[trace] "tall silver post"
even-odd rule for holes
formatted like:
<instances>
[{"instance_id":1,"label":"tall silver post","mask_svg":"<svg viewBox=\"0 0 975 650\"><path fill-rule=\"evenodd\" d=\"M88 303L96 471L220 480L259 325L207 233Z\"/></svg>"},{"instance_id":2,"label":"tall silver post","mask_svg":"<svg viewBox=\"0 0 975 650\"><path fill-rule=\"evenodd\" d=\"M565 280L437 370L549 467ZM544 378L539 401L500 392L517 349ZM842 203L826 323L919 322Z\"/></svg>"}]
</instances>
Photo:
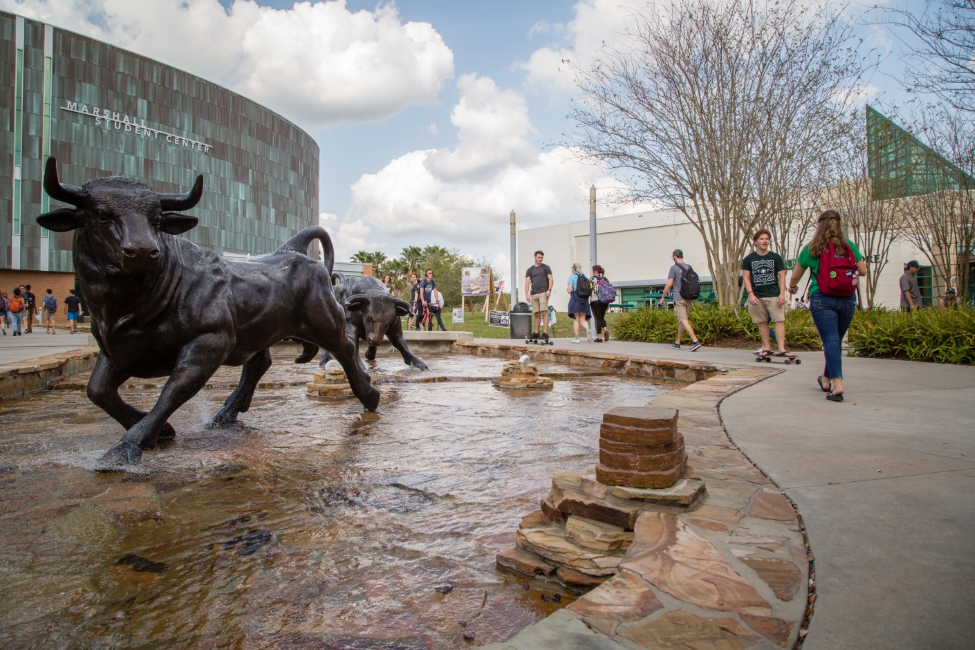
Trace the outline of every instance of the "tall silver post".
<instances>
[{"instance_id":1,"label":"tall silver post","mask_svg":"<svg viewBox=\"0 0 975 650\"><path fill-rule=\"evenodd\" d=\"M516 215L513 209L510 214L510 251L511 275L509 280L511 304L512 309L517 301L517 283L518 279L517 272L517 256L516 233Z\"/></svg>"},{"instance_id":2,"label":"tall silver post","mask_svg":"<svg viewBox=\"0 0 975 650\"><path fill-rule=\"evenodd\" d=\"M590 189L590 263L588 271L591 272L591 268L597 264L597 243L596 220L596 189L593 184Z\"/></svg>"}]
</instances>

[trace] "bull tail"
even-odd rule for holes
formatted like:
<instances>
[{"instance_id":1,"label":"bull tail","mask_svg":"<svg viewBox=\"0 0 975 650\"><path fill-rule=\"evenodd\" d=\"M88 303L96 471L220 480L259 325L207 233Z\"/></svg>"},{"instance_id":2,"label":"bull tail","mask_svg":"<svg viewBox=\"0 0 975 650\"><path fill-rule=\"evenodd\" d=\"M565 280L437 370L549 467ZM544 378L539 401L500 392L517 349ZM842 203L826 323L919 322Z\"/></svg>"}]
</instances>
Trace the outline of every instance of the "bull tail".
<instances>
[{"instance_id":1,"label":"bull tail","mask_svg":"<svg viewBox=\"0 0 975 650\"><path fill-rule=\"evenodd\" d=\"M344 284L346 281L346 274L339 272L331 272L331 279L333 287L339 284Z\"/></svg>"},{"instance_id":2,"label":"bull tail","mask_svg":"<svg viewBox=\"0 0 975 650\"><path fill-rule=\"evenodd\" d=\"M307 363L314 359L319 350L319 347L311 343L302 340L301 343L303 347L303 351L301 355L294 360L294 363L299 364Z\"/></svg>"},{"instance_id":3,"label":"bull tail","mask_svg":"<svg viewBox=\"0 0 975 650\"><path fill-rule=\"evenodd\" d=\"M313 226L303 230L284 243L276 252L294 252L306 255L308 254L308 247L312 241L317 240L321 243L323 250L323 261L331 276L334 264L334 249L329 235L325 229L319 226Z\"/></svg>"}]
</instances>

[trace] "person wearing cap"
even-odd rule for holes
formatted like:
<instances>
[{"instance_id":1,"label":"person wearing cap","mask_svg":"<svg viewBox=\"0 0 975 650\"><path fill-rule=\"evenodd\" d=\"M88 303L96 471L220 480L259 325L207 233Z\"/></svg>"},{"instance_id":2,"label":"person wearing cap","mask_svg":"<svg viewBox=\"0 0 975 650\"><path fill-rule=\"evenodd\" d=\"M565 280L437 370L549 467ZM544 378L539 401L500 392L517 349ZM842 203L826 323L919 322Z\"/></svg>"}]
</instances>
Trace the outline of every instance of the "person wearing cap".
<instances>
[{"instance_id":1,"label":"person wearing cap","mask_svg":"<svg viewBox=\"0 0 975 650\"><path fill-rule=\"evenodd\" d=\"M962 305L961 298L957 297L955 289L949 287L946 291L944 296L938 302L938 307L946 309L956 309Z\"/></svg>"},{"instance_id":2,"label":"person wearing cap","mask_svg":"<svg viewBox=\"0 0 975 650\"><path fill-rule=\"evenodd\" d=\"M920 309L923 305L922 298L916 276L920 269L920 264L915 259L907 263L904 274L901 277L899 283L901 293L900 304L902 311L914 311Z\"/></svg>"}]
</instances>

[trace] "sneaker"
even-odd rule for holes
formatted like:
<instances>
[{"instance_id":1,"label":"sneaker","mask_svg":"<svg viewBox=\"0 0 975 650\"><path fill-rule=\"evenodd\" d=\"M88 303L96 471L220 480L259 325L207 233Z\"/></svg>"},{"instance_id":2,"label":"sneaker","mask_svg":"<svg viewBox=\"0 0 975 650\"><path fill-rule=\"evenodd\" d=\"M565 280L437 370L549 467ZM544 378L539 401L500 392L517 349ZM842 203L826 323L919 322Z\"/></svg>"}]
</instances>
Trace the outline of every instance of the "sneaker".
<instances>
[{"instance_id":1,"label":"sneaker","mask_svg":"<svg viewBox=\"0 0 975 650\"><path fill-rule=\"evenodd\" d=\"M673 343L672 345L671 343L671 348L676 350L680 350L681 348L680 344L678 343Z\"/></svg>"},{"instance_id":2,"label":"sneaker","mask_svg":"<svg viewBox=\"0 0 975 650\"><path fill-rule=\"evenodd\" d=\"M597 338L593 340L596 343L603 342L602 339L598 338Z\"/></svg>"},{"instance_id":3,"label":"sneaker","mask_svg":"<svg viewBox=\"0 0 975 650\"><path fill-rule=\"evenodd\" d=\"M575 338L570 342L577 344L581 343L579 338Z\"/></svg>"},{"instance_id":4,"label":"sneaker","mask_svg":"<svg viewBox=\"0 0 975 650\"><path fill-rule=\"evenodd\" d=\"M591 329L587 329L586 332L586 338L589 343L593 342L593 337Z\"/></svg>"},{"instance_id":5,"label":"sneaker","mask_svg":"<svg viewBox=\"0 0 975 650\"><path fill-rule=\"evenodd\" d=\"M545 341L549 340L549 334L546 332L541 335L541 340L545 340Z\"/></svg>"},{"instance_id":6,"label":"sneaker","mask_svg":"<svg viewBox=\"0 0 975 650\"><path fill-rule=\"evenodd\" d=\"M696 351L702 347L702 344L698 341L694 341L691 346L689 350L693 352Z\"/></svg>"}]
</instances>

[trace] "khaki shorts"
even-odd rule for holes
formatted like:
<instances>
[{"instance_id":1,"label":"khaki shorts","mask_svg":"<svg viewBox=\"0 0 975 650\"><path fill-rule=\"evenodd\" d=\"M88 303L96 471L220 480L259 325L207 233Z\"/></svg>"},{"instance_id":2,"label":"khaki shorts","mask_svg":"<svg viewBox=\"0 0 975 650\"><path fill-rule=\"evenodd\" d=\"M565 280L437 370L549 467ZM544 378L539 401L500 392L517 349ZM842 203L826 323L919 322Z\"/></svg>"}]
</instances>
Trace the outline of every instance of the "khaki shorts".
<instances>
[{"instance_id":1,"label":"khaki shorts","mask_svg":"<svg viewBox=\"0 0 975 650\"><path fill-rule=\"evenodd\" d=\"M759 305L753 305L749 300L748 308L753 323L768 323L770 316L773 323L785 322L785 305L778 305L778 297L769 298L765 297L758 297Z\"/></svg>"},{"instance_id":2,"label":"khaki shorts","mask_svg":"<svg viewBox=\"0 0 975 650\"><path fill-rule=\"evenodd\" d=\"M56 315L56 310L49 310L45 309L43 314L43 318L45 322L52 319L55 319Z\"/></svg>"},{"instance_id":3,"label":"khaki shorts","mask_svg":"<svg viewBox=\"0 0 975 650\"><path fill-rule=\"evenodd\" d=\"M548 297L545 292L538 294L531 295L531 305L533 314L543 313L547 313L548 309Z\"/></svg>"},{"instance_id":4,"label":"khaki shorts","mask_svg":"<svg viewBox=\"0 0 975 650\"><path fill-rule=\"evenodd\" d=\"M674 301L674 311L679 323L688 322L688 311L693 301L682 299Z\"/></svg>"}]
</instances>

